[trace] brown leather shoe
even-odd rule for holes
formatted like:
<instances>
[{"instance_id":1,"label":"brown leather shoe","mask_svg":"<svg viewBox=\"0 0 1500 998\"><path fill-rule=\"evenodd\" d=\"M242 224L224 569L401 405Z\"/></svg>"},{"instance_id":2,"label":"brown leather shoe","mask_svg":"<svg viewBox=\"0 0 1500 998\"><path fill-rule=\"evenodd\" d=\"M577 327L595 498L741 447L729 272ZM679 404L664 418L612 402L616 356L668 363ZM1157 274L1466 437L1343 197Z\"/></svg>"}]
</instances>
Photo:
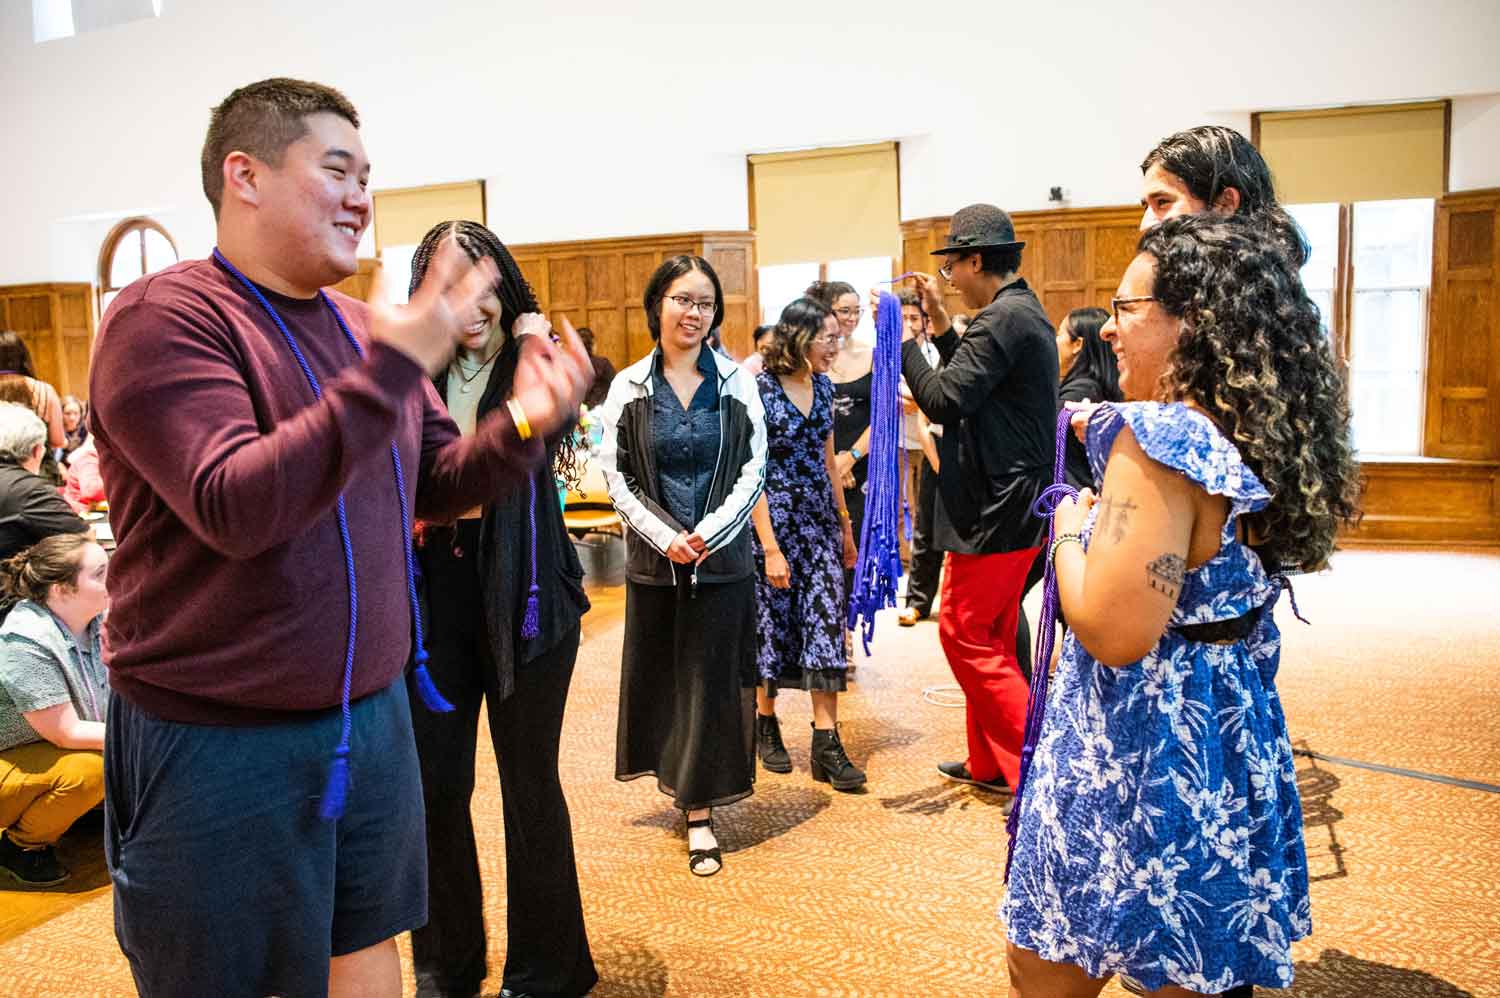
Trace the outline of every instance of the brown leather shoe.
<instances>
[{"instance_id":1,"label":"brown leather shoe","mask_svg":"<svg viewBox=\"0 0 1500 998\"><path fill-rule=\"evenodd\" d=\"M913 607L909 607L902 610L898 617L898 622L901 627L910 627L914 626L926 616Z\"/></svg>"}]
</instances>

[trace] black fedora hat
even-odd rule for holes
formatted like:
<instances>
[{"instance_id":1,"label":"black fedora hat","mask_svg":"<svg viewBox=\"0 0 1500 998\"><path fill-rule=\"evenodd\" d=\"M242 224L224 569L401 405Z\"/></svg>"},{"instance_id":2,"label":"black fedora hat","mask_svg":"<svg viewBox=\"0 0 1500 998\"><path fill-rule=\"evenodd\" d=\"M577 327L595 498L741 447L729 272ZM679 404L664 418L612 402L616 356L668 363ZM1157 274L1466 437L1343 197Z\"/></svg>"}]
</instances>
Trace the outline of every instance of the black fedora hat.
<instances>
[{"instance_id":1,"label":"black fedora hat","mask_svg":"<svg viewBox=\"0 0 1500 998\"><path fill-rule=\"evenodd\" d=\"M995 206L987 204L974 204L963 208L953 215L950 223L947 245L931 252L931 256L955 253L969 253L991 250L1018 248L1025 246L1024 241L1017 241L1012 221L1006 212Z\"/></svg>"}]
</instances>

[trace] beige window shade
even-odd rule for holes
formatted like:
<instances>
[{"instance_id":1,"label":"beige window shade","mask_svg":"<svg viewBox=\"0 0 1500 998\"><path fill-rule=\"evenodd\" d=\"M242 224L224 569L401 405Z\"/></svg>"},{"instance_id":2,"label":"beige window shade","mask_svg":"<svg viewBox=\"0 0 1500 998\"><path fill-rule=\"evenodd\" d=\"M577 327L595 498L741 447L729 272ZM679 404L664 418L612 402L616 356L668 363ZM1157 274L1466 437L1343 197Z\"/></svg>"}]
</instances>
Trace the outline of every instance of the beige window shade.
<instances>
[{"instance_id":1,"label":"beige window shade","mask_svg":"<svg viewBox=\"0 0 1500 998\"><path fill-rule=\"evenodd\" d=\"M767 265L899 255L899 197L896 143L891 143L750 156L753 210L757 263Z\"/></svg>"},{"instance_id":2,"label":"beige window shade","mask_svg":"<svg viewBox=\"0 0 1500 998\"><path fill-rule=\"evenodd\" d=\"M1347 202L1412 198L1436 198L1446 193L1446 101L1428 103L1344 108L1319 111L1275 112L1259 114L1259 147L1273 173L1279 199L1285 203Z\"/></svg>"},{"instance_id":3,"label":"beige window shade","mask_svg":"<svg viewBox=\"0 0 1500 998\"><path fill-rule=\"evenodd\" d=\"M484 184L482 180L382 191L374 193L374 221L377 255L386 246L417 245L433 225L450 220L470 220L485 223Z\"/></svg>"}]
</instances>

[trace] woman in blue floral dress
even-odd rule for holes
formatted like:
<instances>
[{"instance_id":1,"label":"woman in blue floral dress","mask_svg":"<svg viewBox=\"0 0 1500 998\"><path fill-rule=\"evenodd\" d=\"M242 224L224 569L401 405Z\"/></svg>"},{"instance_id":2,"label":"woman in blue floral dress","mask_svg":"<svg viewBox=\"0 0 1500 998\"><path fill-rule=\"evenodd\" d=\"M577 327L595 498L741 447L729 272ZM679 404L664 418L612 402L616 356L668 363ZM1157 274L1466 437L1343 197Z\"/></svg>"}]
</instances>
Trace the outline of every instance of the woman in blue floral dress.
<instances>
[{"instance_id":1,"label":"woman in blue floral dress","mask_svg":"<svg viewBox=\"0 0 1500 998\"><path fill-rule=\"evenodd\" d=\"M763 343L764 370L756 377L767 419L767 488L752 514L755 528L758 663L762 684L757 693L757 747L764 769L781 773L792 771L774 708L778 688L797 688L811 692L814 716L810 766L813 777L842 791L863 786L867 777L847 757L837 730L837 697L846 687L842 575L857 553L843 489L833 487L839 478L833 447L833 386L826 374L839 350L837 319L826 306L808 297L791 302Z\"/></svg>"},{"instance_id":2,"label":"woman in blue floral dress","mask_svg":"<svg viewBox=\"0 0 1500 998\"><path fill-rule=\"evenodd\" d=\"M1089 490L1056 510L1053 548L1061 603L1071 627L1018 807L1022 808L1003 914L1008 936L1012 996L1096 996L1111 975L1122 973L1154 995L1214 994L1245 984L1285 988L1292 979L1291 943L1311 929L1301 814L1286 723L1274 684L1280 637L1271 612L1286 572L1324 568L1339 524L1355 514L1357 487L1345 391L1314 307L1276 241L1254 221L1201 215L1170 220L1144 234L1102 334L1116 350L1126 403L1096 406L1086 418L1086 446L1100 496Z\"/></svg>"}]
</instances>

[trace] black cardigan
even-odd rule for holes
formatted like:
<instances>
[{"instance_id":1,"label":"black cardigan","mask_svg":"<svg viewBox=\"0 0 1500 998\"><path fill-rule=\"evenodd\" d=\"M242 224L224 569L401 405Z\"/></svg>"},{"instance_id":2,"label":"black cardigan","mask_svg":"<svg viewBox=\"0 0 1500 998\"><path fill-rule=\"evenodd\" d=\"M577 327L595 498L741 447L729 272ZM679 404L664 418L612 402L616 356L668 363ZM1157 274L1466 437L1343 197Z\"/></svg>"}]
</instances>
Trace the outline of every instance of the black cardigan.
<instances>
[{"instance_id":1,"label":"black cardigan","mask_svg":"<svg viewBox=\"0 0 1500 998\"><path fill-rule=\"evenodd\" d=\"M523 641L520 629L530 585L529 491L524 485L485 504L480 530L479 571L482 582L487 631L498 676L499 697L504 700L514 689L515 670L549 651L572 632L591 605L582 586L583 568L565 526L550 459L533 473L536 490L537 569L540 635ZM509 398L520 353L519 341L510 340L495 360L477 407L476 422ZM429 525L423 535L426 543L447 543L449 527ZM433 379L439 395L446 405L447 369ZM443 597L423 587L427 601ZM548 454L555 454L557 441L551 440Z\"/></svg>"}]
</instances>

